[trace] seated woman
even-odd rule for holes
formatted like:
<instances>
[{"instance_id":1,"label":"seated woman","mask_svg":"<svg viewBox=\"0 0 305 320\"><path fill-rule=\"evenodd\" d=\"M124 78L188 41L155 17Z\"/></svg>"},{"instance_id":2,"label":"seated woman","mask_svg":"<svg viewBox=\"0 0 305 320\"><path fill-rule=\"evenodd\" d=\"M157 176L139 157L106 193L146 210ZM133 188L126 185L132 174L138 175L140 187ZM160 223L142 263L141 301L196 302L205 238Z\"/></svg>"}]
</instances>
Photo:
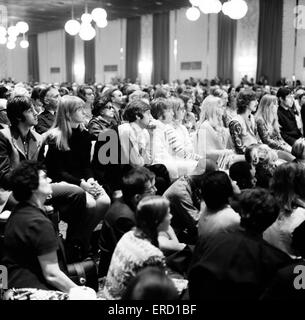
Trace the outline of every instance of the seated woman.
<instances>
[{"instance_id":1,"label":"seated woman","mask_svg":"<svg viewBox=\"0 0 305 320\"><path fill-rule=\"evenodd\" d=\"M98 183L103 183L106 190L110 196L112 195L114 190L119 190L121 186L122 169L120 165L120 148L118 138L118 128L117 123L114 117L114 108L111 101L106 97L98 98L94 103L92 112L93 116L88 125L88 130L94 140L98 140L94 144L94 150L91 164L95 179L97 179ZM111 146L117 149L111 149L117 156L116 160L110 162L112 159L110 154L108 159L105 156L102 160L106 163L101 163L99 155L99 152L103 146L109 144L108 137L116 139L117 145L113 143ZM104 160L110 160L107 162Z\"/></svg>"},{"instance_id":2,"label":"seated woman","mask_svg":"<svg viewBox=\"0 0 305 320\"><path fill-rule=\"evenodd\" d=\"M65 292L76 286L61 270L58 263L57 251L59 248L56 231L51 221L46 215L44 208L44 204L47 198L52 195L51 180L47 176L43 167L36 162L27 160L22 162L18 166L13 172L11 178L12 191L14 197L19 203L12 212L6 224L4 238L4 254L3 263L8 269L8 288L33 288L47 290L59 290Z\"/></svg>"},{"instance_id":3,"label":"seated woman","mask_svg":"<svg viewBox=\"0 0 305 320\"><path fill-rule=\"evenodd\" d=\"M102 219L110 204L110 200L103 187L94 180L90 162L91 142L90 135L84 127L85 116L83 109L85 104L80 98L73 96L65 96L61 98L54 126L46 134L49 145L45 161L50 177L55 181L63 181L80 186L86 192L87 200L88 220L91 216L91 224L88 228L88 234L90 234Z\"/></svg>"},{"instance_id":4,"label":"seated woman","mask_svg":"<svg viewBox=\"0 0 305 320\"><path fill-rule=\"evenodd\" d=\"M295 228L299 226L305 219L305 168L295 163L285 163L276 168L270 186L272 192L276 198L281 210L277 220L264 232L263 237L267 242L288 254L292 257L295 258L295 253L291 245L291 236Z\"/></svg>"},{"instance_id":5,"label":"seated woman","mask_svg":"<svg viewBox=\"0 0 305 320\"><path fill-rule=\"evenodd\" d=\"M159 248L158 234L163 231L167 232L170 225L171 215L169 209L169 204L168 200L160 196L147 196L138 203L135 216L136 222L136 227L122 236L115 249L112 257L105 283L104 292L106 299L114 300L121 299L124 292L128 284L142 268L149 266L158 266L165 269L165 258L162 252Z\"/></svg>"},{"instance_id":6,"label":"seated woman","mask_svg":"<svg viewBox=\"0 0 305 320\"><path fill-rule=\"evenodd\" d=\"M84 124L87 128L89 122L92 118L92 113L93 103L95 98L95 94L93 89L91 86L87 85L82 85L78 87L77 92L77 96L82 99L85 103L84 108Z\"/></svg>"},{"instance_id":7,"label":"seated woman","mask_svg":"<svg viewBox=\"0 0 305 320\"><path fill-rule=\"evenodd\" d=\"M203 101L201 112L201 118L198 127L195 143L197 153L202 156L215 161L220 169L227 169L233 162L245 160L243 155L237 155L232 148L232 143L228 129L223 126L222 118L223 114L223 109L220 98L209 96Z\"/></svg>"},{"instance_id":8,"label":"seated woman","mask_svg":"<svg viewBox=\"0 0 305 320\"><path fill-rule=\"evenodd\" d=\"M223 118L224 125L227 129L228 128L230 121L237 115L236 98L237 94L236 91L234 87L230 87L228 91L228 103L225 107Z\"/></svg>"},{"instance_id":9,"label":"seated woman","mask_svg":"<svg viewBox=\"0 0 305 320\"><path fill-rule=\"evenodd\" d=\"M254 117L253 117L252 113L256 111L256 108L258 104L255 92L251 90L244 90L239 93L237 99L237 116L232 119L229 124L229 128L231 136L236 153L240 154L244 154L246 147L252 144L259 142L259 138L257 134L257 129Z\"/></svg>"},{"instance_id":10,"label":"seated woman","mask_svg":"<svg viewBox=\"0 0 305 320\"><path fill-rule=\"evenodd\" d=\"M259 104L257 112L255 117L258 133L262 143L267 144L271 148L277 150L279 158L288 161L292 161L293 157L291 155L291 146L284 141L281 136L279 126L277 115L278 102L276 96L268 94L263 96Z\"/></svg>"}]
</instances>

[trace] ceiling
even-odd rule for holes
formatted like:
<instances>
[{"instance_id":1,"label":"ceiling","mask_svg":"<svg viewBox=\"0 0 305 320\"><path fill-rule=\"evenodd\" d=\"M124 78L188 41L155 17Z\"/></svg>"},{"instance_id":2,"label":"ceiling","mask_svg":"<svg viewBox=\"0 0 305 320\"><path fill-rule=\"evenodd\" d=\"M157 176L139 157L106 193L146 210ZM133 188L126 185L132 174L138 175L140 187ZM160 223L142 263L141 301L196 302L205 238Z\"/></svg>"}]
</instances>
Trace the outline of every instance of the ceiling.
<instances>
[{"instance_id":1,"label":"ceiling","mask_svg":"<svg viewBox=\"0 0 305 320\"><path fill-rule=\"evenodd\" d=\"M71 18L72 1L74 4L74 17L79 19L84 10L86 2L90 13L95 7L103 7L108 12L108 20L112 20L120 18L125 18L154 13L168 11L172 9L176 9L190 5L188 0L86 0L12 0L0 1L0 6L5 5L8 12L8 25L15 24L21 20L28 22L29 26L29 34L34 34L64 28L65 22Z\"/></svg>"}]
</instances>

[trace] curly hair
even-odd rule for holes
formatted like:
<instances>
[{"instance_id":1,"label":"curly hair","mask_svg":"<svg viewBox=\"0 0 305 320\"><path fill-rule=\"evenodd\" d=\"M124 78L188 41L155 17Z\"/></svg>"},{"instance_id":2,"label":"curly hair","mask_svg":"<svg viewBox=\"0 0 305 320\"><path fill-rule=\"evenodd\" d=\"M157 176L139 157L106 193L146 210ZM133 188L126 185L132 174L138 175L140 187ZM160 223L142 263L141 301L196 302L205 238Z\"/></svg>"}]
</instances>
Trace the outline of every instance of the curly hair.
<instances>
[{"instance_id":1,"label":"curly hair","mask_svg":"<svg viewBox=\"0 0 305 320\"><path fill-rule=\"evenodd\" d=\"M242 114L245 113L251 101L257 100L255 92L252 90L245 90L240 92L239 91L236 102L237 108L237 112L238 114Z\"/></svg>"},{"instance_id":2,"label":"curly hair","mask_svg":"<svg viewBox=\"0 0 305 320\"><path fill-rule=\"evenodd\" d=\"M23 202L27 201L32 197L33 191L37 189L39 185L39 171L44 170L45 172L45 167L41 163L34 161L29 160L25 160L20 163L12 172L10 176L11 190L12 188L14 198L19 202Z\"/></svg>"}]
</instances>

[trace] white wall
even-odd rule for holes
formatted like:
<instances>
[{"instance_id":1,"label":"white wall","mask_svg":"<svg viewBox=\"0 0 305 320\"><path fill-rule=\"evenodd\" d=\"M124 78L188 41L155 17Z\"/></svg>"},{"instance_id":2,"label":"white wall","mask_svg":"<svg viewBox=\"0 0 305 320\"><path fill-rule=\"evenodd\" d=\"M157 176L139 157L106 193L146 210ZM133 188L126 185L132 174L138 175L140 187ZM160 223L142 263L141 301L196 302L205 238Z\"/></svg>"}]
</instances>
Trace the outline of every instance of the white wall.
<instances>
[{"instance_id":1,"label":"white wall","mask_svg":"<svg viewBox=\"0 0 305 320\"><path fill-rule=\"evenodd\" d=\"M209 19L207 15L201 14L200 18L195 22L189 21L186 17L186 8L181 9L170 12L170 81L177 79L183 80L190 77L199 78L211 78L216 76L217 68L217 15L210 15ZM189 70L187 71L181 70L181 62L193 62L196 61L202 61L202 70ZM176 56L175 53L175 39L176 43Z\"/></svg>"},{"instance_id":2,"label":"white wall","mask_svg":"<svg viewBox=\"0 0 305 320\"><path fill-rule=\"evenodd\" d=\"M66 73L65 50L65 31L63 30L59 30L43 33L38 34L38 43L39 65L39 70L40 82L53 83L57 82L60 83L66 81ZM60 68L60 73L51 73L51 67Z\"/></svg>"},{"instance_id":3,"label":"white wall","mask_svg":"<svg viewBox=\"0 0 305 320\"><path fill-rule=\"evenodd\" d=\"M109 21L107 27L102 29L97 28L97 33L95 42L96 68L96 82L106 83L110 81L112 77L116 76L124 78L125 76L125 63L126 41L126 19L121 19L117 20ZM118 65L118 72L114 73L110 73L104 72L104 65Z\"/></svg>"},{"instance_id":4,"label":"white wall","mask_svg":"<svg viewBox=\"0 0 305 320\"><path fill-rule=\"evenodd\" d=\"M21 81L24 82L28 81L28 61L27 59L28 49L22 49L19 44L20 39L18 39L15 49L10 50L6 48L6 45L0 45L0 79L5 78L11 77L13 79L17 82Z\"/></svg>"}]
</instances>

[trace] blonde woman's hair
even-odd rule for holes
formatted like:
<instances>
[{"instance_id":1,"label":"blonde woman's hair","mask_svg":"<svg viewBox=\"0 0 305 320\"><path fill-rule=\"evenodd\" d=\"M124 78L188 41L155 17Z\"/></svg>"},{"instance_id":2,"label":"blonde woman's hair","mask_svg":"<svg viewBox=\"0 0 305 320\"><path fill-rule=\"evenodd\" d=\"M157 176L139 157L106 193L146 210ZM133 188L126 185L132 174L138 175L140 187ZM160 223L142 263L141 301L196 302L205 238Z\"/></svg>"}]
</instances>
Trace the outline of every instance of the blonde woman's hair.
<instances>
[{"instance_id":1,"label":"blonde woman's hair","mask_svg":"<svg viewBox=\"0 0 305 320\"><path fill-rule=\"evenodd\" d=\"M173 109L174 115L174 119L178 118L177 117L177 112L181 109L185 109L184 105L184 101L180 98L176 97L170 97L168 100L170 103Z\"/></svg>"},{"instance_id":2,"label":"blonde woman's hair","mask_svg":"<svg viewBox=\"0 0 305 320\"><path fill-rule=\"evenodd\" d=\"M256 115L255 116L256 119L261 119L267 124L271 125L278 133L280 132L277 114L271 106L275 103L277 102L277 97L273 95L269 94L265 94L262 98L259 104Z\"/></svg>"},{"instance_id":3,"label":"blonde woman's hair","mask_svg":"<svg viewBox=\"0 0 305 320\"><path fill-rule=\"evenodd\" d=\"M72 134L72 129L71 124L73 115L79 108L83 108L85 106L85 102L81 98L74 96L64 95L60 100L59 105L57 111L55 122L53 126L47 133L48 137L55 140L56 145L59 150L66 151L70 150L69 146L68 141ZM81 130L84 130L84 125L80 124Z\"/></svg>"},{"instance_id":4,"label":"blonde woman's hair","mask_svg":"<svg viewBox=\"0 0 305 320\"><path fill-rule=\"evenodd\" d=\"M203 123L207 119L211 124L214 127L222 126L222 123L220 118L219 117L219 112L221 109L221 99L218 97L214 97L216 96L208 95L203 101L201 107L200 120L199 125Z\"/></svg>"}]
</instances>

